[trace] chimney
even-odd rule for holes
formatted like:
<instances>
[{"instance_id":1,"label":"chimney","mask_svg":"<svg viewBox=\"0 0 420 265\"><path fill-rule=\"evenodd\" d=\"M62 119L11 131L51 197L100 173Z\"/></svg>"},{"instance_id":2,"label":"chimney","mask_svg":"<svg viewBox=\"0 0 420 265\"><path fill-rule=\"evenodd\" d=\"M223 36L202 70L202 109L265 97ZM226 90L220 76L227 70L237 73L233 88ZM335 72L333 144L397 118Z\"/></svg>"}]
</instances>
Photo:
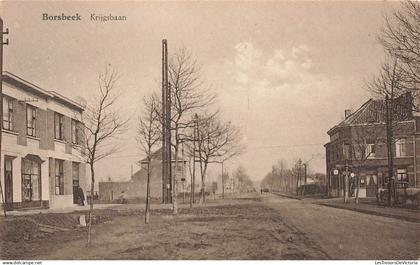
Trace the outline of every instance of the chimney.
<instances>
[{"instance_id":1,"label":"chimney","mask_svg":"<svg viewBox=\"0 0 420 265\"><path fill-rule=\"evenodd\" d=\"M346 109L345 112L345 119L347 119L351 114L351 109Z\"/></svg>"}]
</instances>

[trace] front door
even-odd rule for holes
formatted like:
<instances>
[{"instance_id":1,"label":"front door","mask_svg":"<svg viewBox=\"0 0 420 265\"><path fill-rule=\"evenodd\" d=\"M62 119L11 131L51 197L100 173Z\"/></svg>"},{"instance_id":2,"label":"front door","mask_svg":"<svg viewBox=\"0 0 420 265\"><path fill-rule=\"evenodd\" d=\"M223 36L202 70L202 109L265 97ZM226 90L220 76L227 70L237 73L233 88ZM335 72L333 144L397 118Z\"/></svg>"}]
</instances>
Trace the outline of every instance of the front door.
<instances>
[{"instance_id":1,"label":"front door","mask_svg":"<svg viewBox=\"0 0 420 265\"><path fill-rule=\"evenodd\" d=\"M374 197L376 196L377 188L377 176L375 175L367 175L366 196L369 197Z\"/></svg>"},{"instance_id":2,"label":"front door","mask_svg":"<svg viewBox=\"0 0 420 265\"><path fill-rule=\"evenodd\" d=\"M6 155L5 160L4 174L5 182L4 180L5 186L5 202L6 210L13 210L13 169L12 164L13 158L7 157Z\"/></svg>"}]
</instances>

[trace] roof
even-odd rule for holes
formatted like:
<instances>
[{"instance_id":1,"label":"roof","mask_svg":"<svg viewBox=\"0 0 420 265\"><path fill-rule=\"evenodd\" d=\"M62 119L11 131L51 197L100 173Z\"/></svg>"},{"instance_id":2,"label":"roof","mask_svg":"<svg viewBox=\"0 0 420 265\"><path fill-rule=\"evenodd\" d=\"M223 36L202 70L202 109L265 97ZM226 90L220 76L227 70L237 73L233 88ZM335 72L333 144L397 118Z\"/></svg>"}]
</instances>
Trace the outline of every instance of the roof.
<instances>
[{"instance_id":1,"label":"roof","mask_svg":"<svg viewBox=\"0 0 420 265\"><path fill-rule=\"evenodd\" d=\"M51 99L61 103L66 106L79 111L84 111L85 108L80 104L54 91L48 91L18 76L6 71L4 71L1 79L5 82L13 85L23 89L40 97L46 99Z\"/></svg>"},{"instance_id":2,"label":"roof","mask_svg":"<svg viewBox=\"0 0 420 265\"><path fill-rule=\"evenodd\" d=\"M377 123L386 123L386 107L385 100L369 99L358 109L347 117L341 122L337 125L331 128L327 133L330 134L338 128L347 126ZM394 100L394 120L401 121L405 121L411 119L413 116L411 105L413 100L411 95L412 94L408 92L398 97Z\"/></svg>"},{"instance_id":3,"label":"roof","mask_svg":"<svg viewBox=\"0 0 420 265\"><path fill-rule=\"evenodd\" d=\"M162 148L160 148L151 154L151 160L157 160L161 161L162 159ZM140 164L147 164L147 158L143 158L145 159L139 160ZM174 155L172 152L172 162L175 162ZM181 161L181 157L180 158L179 156L178 161ZM188 162L188 160L184 160L184 162Z\"/></svg>"}]
</instances>

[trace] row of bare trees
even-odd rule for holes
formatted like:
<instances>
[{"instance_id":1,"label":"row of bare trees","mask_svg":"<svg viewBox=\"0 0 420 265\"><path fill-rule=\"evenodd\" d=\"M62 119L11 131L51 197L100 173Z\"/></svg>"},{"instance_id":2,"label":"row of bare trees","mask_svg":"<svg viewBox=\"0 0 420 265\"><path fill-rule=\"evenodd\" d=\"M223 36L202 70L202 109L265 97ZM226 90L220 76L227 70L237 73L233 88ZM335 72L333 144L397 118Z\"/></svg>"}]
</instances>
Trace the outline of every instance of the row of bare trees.
<instances>
[{"instance_id":1,"label":"row of bare trees","mask_svg":"<svg viewBox=\"0 0 420 265\"><path fill-rule=\"evenodd\" d=\"M177 214L178 210L176 186L179 180L177 174L179 165L185 162L180 163L180 151L181 145L185 147L187 158L182 155L182 161L188 160L199 164L201 179L201 202L205 203L205 186L208 167L210 163L219 163L239 154L242 150L239 142L241 137L239 129L230 122L223 121L220 111L215 107L216 97L212 90L205 86L200 77L200 68L195 58L185 49L179 49L169 59L169 77L171 88L171 123L170 127L173 141L171 151L175 161L175 174L172 174L172 191L173 213ZM144 99L145 108L139 122L138 131L138 141L143 154L145 154L149 163L151 162L151 154L160 147L160 138L162 130L162 105L158 93L153 93ZM150 189L150 179L152 167L148 166L146 210L146 223L149 219Z\"/></svg>"},{"instance_id":2,"label":"row of bare trees","mask_svg":"<svg viewBox=\"0 0 420 265\"><path fill-rule=\"evenodd\" d=\"M172 150L175 161L175 172L178 172L180 144L185 143L188 149L187 154L196 157L201 169L202 195L201 202L205 201L205 186L208 164L215 162L222 162L240 153L242 149L239 144L241 136L239 130L229 122L222 121L220 112L214 106L216 102L216 96L209 88L205 88L200 76L200 68L197 62L186 49L179 49L171 58L169 65L169 77L171 85L171 115ZM98 87L91 100L86 107L83 119L81 131L83 135L83 142L81 152L90 168L91 180L90 192L87 242L88 246L91 241L91 230L94 217L93 212L94 207L93 198L95 183L95 166L97 162L119 151L117 138L126 132L129 120L120 117L118 107L119 92L117 88L118 72L109 65L98 77ZM160 98L155 92L143 100L143 111L138 121L137 138L140 148L147 161L147 176L145 222L148 223L150 218L150 179L152 175L151 161L153 152L159 148L161 143L162 127L161 103ZM173 213L177 214L176 185L176 173L173 177ZM199 132L195 136L194 131ZM194 144L197 148L192 148Z\"/></svg>"},{"instance_id":3,"label":"row of bare trees","mask_svg":"<svg viewBox=\"0 0 420 265\"><path fill-rule=\"evenodd\" d=\"M299 187L301 187L305 182L305 175L304 166L301 159L297 159L294 164L292 168L288 168L287 164L284 160L280 159L272 167L271 172L267 173L263 179L260 185L263 188L268 188L272 191L279 191L287 193L293 193L298 192Z\"/></svg>"}]
</instances>

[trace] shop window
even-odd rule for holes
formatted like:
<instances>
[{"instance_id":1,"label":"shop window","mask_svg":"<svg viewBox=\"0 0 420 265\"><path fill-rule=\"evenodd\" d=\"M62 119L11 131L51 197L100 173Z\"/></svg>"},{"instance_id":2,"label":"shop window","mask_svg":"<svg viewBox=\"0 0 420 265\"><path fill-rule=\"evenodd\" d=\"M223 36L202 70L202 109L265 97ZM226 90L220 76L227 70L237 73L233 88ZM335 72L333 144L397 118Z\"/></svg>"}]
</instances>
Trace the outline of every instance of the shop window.
<instances>
[{"instance_id":1,"label":"shop window","mask_svg":"<svg viewBox=\"0 0 420 265\"><path fill-rule=\"evenodd\" d=\"M72 174L73 184L73 188L78 187L80 183L79 181L80 177L80 171L79 169L80 163L74 162L72 164Z\"/></svg>"},{"instance_id":2,"label":"shop window","mask_svg":"<svg viewBox=\"0 0 420 265\"><path fill-rule=\"evenodd\" d=\"M23 201L27 202L30 201L39 201L41 198L41 192L40 163L24 158L22 160L22 193Z\"/></svg>"},{"instance_id":3,"label":"shop window","mask_svg":"<svg viewBox=\"0 0 420 265\"><path fill-rule=\"evenodd\" d=\"M64 174L63 170L64 162L65 161L56 159L55 162L55 194L58 195L64 195Z\"/></svg>"}]
</instances>

